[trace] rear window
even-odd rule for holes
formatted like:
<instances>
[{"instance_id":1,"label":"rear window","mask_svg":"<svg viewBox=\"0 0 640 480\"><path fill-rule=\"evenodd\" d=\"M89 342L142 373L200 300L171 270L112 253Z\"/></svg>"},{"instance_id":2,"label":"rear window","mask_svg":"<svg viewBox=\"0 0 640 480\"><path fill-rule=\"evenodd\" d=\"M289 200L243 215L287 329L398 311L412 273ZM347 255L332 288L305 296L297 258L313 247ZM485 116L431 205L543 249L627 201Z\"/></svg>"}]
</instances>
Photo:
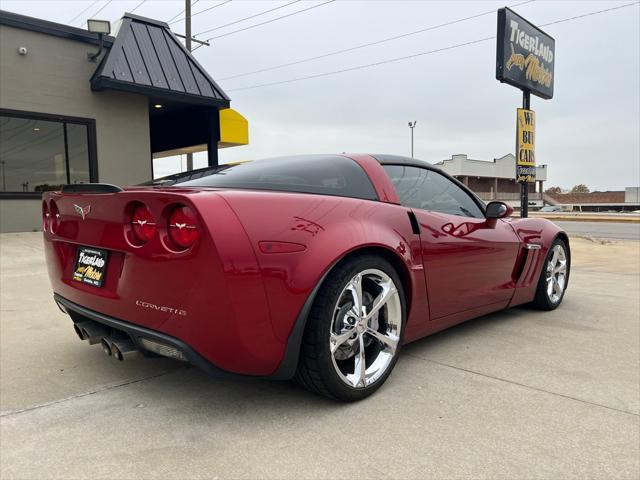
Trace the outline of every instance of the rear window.
<instances>
[{"instance_id":1,"label":"rear window","mask_svg":"<svg viewBox=\"0 0 640 480\"><path fill-rule=\"evenodd\" d=\"M157 179L146 184L165 186L169 185L230 188L268 190L328 195L377 200L374 188L364 170L352 159L336 155L307 155L276 158L222 166Z\"/></svg>"}]
</instances>

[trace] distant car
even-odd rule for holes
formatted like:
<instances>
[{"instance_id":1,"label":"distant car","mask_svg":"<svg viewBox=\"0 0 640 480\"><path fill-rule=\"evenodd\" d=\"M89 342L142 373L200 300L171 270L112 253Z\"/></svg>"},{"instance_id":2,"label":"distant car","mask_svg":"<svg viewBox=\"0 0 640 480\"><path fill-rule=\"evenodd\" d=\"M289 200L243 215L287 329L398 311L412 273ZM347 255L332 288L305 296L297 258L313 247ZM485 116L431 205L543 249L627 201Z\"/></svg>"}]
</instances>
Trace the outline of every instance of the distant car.
<instances>
[{"instance_id":1,"label":"distant car","mask_svg":"<svg viewBox=\"0 0 640 480\"><path fill-rule=\"evenodd\" d=\"M543 212L560 212L564 211L563 207L561 206L555 205L548 205L543 207L538 211Z\"/></svg>"},{"instance_id":2,"label":"distant car","mask_svg":"<svg viewBox=\"0 0 640 480\"><path fill-rule=\"evenodd\" d=\"M215 375L237 374L280 379L295 378L309 390L343 401L361 400L384 384L397 360L401 345L480 315L527 303L547 311L561 304L571 272L568 236L555 224L540 218L511 219L512 208L501 202L484 203L461 183L427 163L403 157L380 155L318 155L289 157L205 169L157 180L154 184L123 189L105 184L71 185L43 195L43 225L47 266L57 305L72 318L77 335L121 361L138 353L161 355L190 362Z\"/></svg>"}]
</instances>

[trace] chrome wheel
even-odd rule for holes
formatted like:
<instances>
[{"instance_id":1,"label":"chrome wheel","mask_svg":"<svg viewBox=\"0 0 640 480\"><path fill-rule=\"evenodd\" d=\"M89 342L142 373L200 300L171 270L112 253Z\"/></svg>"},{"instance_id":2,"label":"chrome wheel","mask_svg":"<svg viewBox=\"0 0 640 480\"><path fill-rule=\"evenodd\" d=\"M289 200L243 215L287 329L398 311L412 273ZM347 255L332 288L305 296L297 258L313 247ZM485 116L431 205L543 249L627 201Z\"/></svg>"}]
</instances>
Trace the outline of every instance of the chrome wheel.
<instances>
[{"instance_id":1,"label":"chrome wheel","mask_svg":"<svg viewBox=\"0 0 640 480\"><path fill-rule=\"evenodd\" d=\"M567 276L567 258L565 250L562 245L556 244L553 248L549 259L546 266L546 292L549 299L554 305L561 300L566 284Z\"/></svg>"},{"instance_id":2,"label":"chrome wheel","mask_svg":"<svg viewBox=\"0 0 640 480\"><path fill-rule=\"evenodd\" d=\"M383 271L376 269L367 269L353 276L342 291L334 308L330 334L330 349L333 366L343 382L354 388L363 388L371 385L384 375L394 359L400 339L402 324L402 305L397 288L393 280Z\"/></svg>"}]
</instances>

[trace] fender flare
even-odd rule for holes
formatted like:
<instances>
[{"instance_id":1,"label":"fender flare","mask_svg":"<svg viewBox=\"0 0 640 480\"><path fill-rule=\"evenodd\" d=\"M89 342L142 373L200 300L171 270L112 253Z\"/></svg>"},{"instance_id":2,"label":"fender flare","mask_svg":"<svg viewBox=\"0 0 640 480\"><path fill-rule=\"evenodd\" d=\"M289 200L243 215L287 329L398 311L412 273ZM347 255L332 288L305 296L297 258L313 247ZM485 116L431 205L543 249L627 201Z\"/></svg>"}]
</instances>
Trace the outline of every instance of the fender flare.
<instances>
[{"instance_id":1,"label":"fender flare","mask_svg":"<svg viewBox=\"0 0 640 480\"><path fill-rule=\"evenodd\" d=\"M309 314L318 292L327 277L334 268L344 257L340 257L337 261L335 261L327 271L322 276L308 296L296 319L294 326L288 338L284 356L277 370L269 377L275 380L288 380L293 378L297 369L300 352L307 321Z\"/></svg>"},{"instance_id":2,"label":"fender flare","mask_svg":"<svg viewBox=\"0 0 640 480\"><path fill-rule=\"evenodd\" d=\"M296 372L304 334L309 314L318 293L320 289L329 275L335 268L338 265L346 259L370 246L365 245L361 245L357 247L345 252L333 262L330 266L323 274L309 294L296 318L293 328L288 338L284 356L279 366L273 374L269 376L270 379L279 380L287 380L292 379ZM400 271L398 275L402 275Z\"/></svg>"}]
</instances>

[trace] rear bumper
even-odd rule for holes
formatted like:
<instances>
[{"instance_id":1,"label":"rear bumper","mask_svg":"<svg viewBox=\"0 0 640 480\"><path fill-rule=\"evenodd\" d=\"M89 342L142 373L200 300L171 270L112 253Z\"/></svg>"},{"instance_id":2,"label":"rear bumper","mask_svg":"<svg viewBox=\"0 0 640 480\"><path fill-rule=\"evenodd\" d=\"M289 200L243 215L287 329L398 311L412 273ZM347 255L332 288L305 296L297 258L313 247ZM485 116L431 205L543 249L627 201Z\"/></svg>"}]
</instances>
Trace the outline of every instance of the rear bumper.
<instances>
[{"instance_id":1,"label":"rear bumper","mask_svg":"<svg viewBox=\"0 0 640 480\"><path fill-rule=\"evenodd\" d=\"M131 339L141 351L146 350L141 343L141 339L151 340L176 349L192 364L214 377L219 378L236 378L241 377L266 378L257 376L239 374L227 371L213 364L184 342L176 338L166 334L105 315L101 313L88 309L54 293L54 300L63 311L69 314L75 324L84 320L91 320L123 333L131 338Z\"/></svg>"}]
</instances>

